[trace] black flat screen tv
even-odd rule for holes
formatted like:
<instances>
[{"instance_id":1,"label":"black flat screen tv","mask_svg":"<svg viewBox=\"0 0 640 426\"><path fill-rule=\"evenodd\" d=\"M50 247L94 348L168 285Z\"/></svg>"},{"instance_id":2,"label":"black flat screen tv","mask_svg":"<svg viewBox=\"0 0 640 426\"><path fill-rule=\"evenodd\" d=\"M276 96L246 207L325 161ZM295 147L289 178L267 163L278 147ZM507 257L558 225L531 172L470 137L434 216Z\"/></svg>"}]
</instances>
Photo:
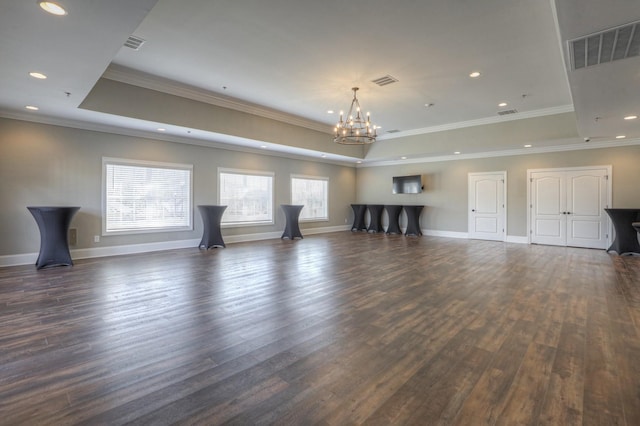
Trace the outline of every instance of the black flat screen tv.
<instances>
[{"instance_id":1,"label":"black flat screen tv","mask_svg":"<svg viewBox=\"0 0 640 426\"><path fill-rule=\"evenodd\" d=\"M410 176L394 176L393 179L392 194L412 194L421 193L423 188L422 183L422 175L412 175Z\"/></svg>"}]
</instances>

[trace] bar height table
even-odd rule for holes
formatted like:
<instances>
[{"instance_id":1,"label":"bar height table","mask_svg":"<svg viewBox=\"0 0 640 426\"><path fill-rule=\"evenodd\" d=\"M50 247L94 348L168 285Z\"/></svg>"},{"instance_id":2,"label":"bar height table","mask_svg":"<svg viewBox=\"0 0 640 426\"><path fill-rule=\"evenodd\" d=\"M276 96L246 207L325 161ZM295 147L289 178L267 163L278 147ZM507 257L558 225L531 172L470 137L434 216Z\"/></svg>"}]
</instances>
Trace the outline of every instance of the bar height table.
<instances>
[{"instance_id":1,"label":"bar height table","mask_svg":"<svg viewBox=\"0 0 640 426\"><path fill-rule=\"evenodd\" d=\"M368 204L367 207L369 211L370 215L370 222L366 232L371 232L375 233L380 232L384 232L384 228L382 226L382 213L385 205Z\"/></svg>"},{"instance_id":2,"label":"bar height table","mask_svg":"<svg viewBox=\"0 0 640 426\"><path fill-rule=\"evenodd\" d=\"M280 239L288 238L292 240L298 237L302 239L303 237L299 228L299 215L304 205L284 205L280 205L283 210L286 218L286 223L284 231Z\"/></svg>"},{"instance_id":3,"label":"bar height table","mask_svg":"<svg viewBox=\"0 0 640 426\"><path fill-rule=\"evenodd\" d=\"M54 266L69 266L73 265L68 244L68 234L69 226L73 217L80 207L71 207L33 206L27 208L33 216L38 226L41 239L39 254L36 263L37 269Z\"/></svg>"},{"instance_id":4,"label":"bar height table","mask_svg":"<svg viewBox=\"0 0 640 426\"><path fill-rule=\"evenodd\" d=\"M626 254L640 254L640 245L638 241L638 233L631 224L640 221L640 209L616 208L606 208L605 210L611 219L616 235L612 244L606 251L616 251L619 255Z\"/></svg>"},{"instance_id":5,"label":"bar height table","mask_svg":"<svg viewBox=\"0 0 640 426\"><path fill-rule=\"evenodd\" d=\"M227 206L219 205L197 205L202 218L204 227L203 234L199 247L208 249L214 247L226 247L221 232L221 218Z\"/></svg>"},{"instance_id":6,"label":"bar height table","mask_svg":"<svg viewBox=\"0 0 640 426\"><path fill-rule=\"evenodd\" d=\"M399 224L399 217L401 213L402 209L402 205L384 205L385 209L387 210L388 218L389 223L385 234L402 234Z\"/></svg>"},{"instance_id":7,"label":"bar height table","mask_svg":"<svg viewBox=\"0 0 640 426\"><path fill-rule=\"evenodd\" d=\"M354 222L352 226L351 231L366 231L367 229L365 222L365 216L367 205L365 204L351 204L354 214Z\"/></svg>"},{"instance_id":8,"label":"bar height table","mask_svg":"<svg viewBox=\"0 0 640 426\"><path fill-rule=\"evenodd\" d=\"M420 219L420 214L424 206L418 205L405 205L403 207L407 215L407 228L405 234L407 236L422 236L419 219Z\"/></svg>"}]
</instances>

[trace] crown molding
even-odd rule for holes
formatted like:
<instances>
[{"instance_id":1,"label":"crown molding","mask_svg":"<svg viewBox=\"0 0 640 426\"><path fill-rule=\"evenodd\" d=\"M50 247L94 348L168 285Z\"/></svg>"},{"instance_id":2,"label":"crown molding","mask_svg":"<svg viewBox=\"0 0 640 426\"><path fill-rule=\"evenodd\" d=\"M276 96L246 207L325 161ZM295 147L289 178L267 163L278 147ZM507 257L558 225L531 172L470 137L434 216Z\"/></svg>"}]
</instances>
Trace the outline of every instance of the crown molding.
<instances>
[{"instance_id":1,"label":"crown molding","mask_svg":"<svg viewBox=\"0 0 640 426\"><path fill-rule=\"evenodd\" d=\"M488 117L479 119L433 126L387 134L379 136L377 140L387 140L410 136L414 136L431 133L441 132L477 126L500 123L524 119L553 115L575 111L573 105L560 106L537 110L520 112L503 116Z\"/></svg>"},{"instance_id":2,"label":"crown molding","mask_svg":"<svg viewBox=\"0 0 640 426\"><path fill-rule=\"evenodd\" d=\"M145 73L122 66L111 64L104 73L102 77L108 79L189 99L270 119L329 134L333 134L333 127L329 125L304 118L240 100L200 88L181 83L165 78Z\"/></svg>"},{"instance_id":3,"label":"crown molding","mask_svg":"<svg viewBox=\"0 0 640 426\"><path fill-rule=\"evenodd\" d=\"M49 125L134 137L220 149L306 161L330 164L341 166L355 167L357 161L362 161L361 158L350 157L298 148L286 147L282 150L278 150L278 145L258 140L253 140L215 133L207 132L208 138L188 137L124 127L113 125L42 115L4 110L0 109L0 117L4 118ZM258 145L268 145L268 149L254 148L246 144ZM298 152L286 152L289 150Z\"/></svg>"},{"instance_id":4,"label":"crown molding","mask_svg":"<svg viewBox=\"0 0 640 426\"><path fill-rule=\"evenodd\" d=\"M514 156L582 150L595 149L611 148L640 145L640 138L621 141L622 140L609 140L594 142L584 142L545 147L529 148L520 148L516 149L464 154L429 157L420 157L403 160L382 160L378 161L374 160L369 161L365 159L362 164L357 164L356 168L389 166L439 162L499 157Z\"/></svg>"}]
</instances>

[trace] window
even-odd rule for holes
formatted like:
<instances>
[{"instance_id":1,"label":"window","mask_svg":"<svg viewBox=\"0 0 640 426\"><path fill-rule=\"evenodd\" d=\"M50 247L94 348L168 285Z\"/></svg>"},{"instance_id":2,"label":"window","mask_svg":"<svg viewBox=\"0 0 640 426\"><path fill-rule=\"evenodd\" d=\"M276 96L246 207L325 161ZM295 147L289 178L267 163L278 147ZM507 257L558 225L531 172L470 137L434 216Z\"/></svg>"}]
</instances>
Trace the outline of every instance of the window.
<instances>
[{"instance_id":1,"label":"window","mask_svg":"<svg viewBox=\"0 0 640 426\"><path fill-rule=\"evenodd\" d=\"M116 233L131 233L188 230L192 230L192 165L160 163L108 158L103 158L103 234Z\"/></svg>"},{"instance_id":2,"label":"window","mask_svg":"<svg viewBox=\"0 0 640 426\"><path fill-rule=\"evenodd\" d=\"M227 206L221 221L221 225L273 224L273 173L227 169L218 169L219 183L219 204Z\"/></svg>"},{"instance_id":3,"label":"window","mask_svg":"<svg viewBox=\"0 0 640 426\"><path fill-rule=\"evenodd\" d=\"M304 205L299 217L300 221L323 220L328 220L328 178L320 177L300 176L292 175L291 180L291 203L297 205Z\"/></svg>"}]
</instances>

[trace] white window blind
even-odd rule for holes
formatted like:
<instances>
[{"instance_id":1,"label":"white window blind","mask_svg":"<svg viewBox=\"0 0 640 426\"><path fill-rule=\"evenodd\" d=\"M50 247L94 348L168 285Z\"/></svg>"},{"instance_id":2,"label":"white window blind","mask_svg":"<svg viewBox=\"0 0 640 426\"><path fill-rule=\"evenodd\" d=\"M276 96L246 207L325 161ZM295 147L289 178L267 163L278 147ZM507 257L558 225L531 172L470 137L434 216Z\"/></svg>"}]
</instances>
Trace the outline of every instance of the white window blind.
<instances>
[{"instance_id":1,"label":"white window blind","mask_svg":"<svg viewBox=\"0 0 640 426\"><path fill-rule=\"evenodd\" d=\"M300 221L321 220L328 220L328 178L320 177L296 176L291 176L291 203L295 205L304 205L299 217Z\"/></svg>"},{"instance_id":2,"label":"white window blind","mask_svg":"<svg viewBox=\"0 0 640 426\"><path fill-rule=\"evenodd\" d=\"M221 221L222 225L263 224L273 224L273 173L223 169L219 169L219 204L227 206Z\"/></svg>"},{"instance_id":3,"label":"white window blind","mask_svg":"<svg viewBox=\"0 0 640 426\"><path fill-rule=\"evenodd\" d=\"M104 194L103 211L103 233L131 233L157 231L188 230L192 229L192 165L146 162L104 158L103 163Z\"/></svg>"}]
</instances>

